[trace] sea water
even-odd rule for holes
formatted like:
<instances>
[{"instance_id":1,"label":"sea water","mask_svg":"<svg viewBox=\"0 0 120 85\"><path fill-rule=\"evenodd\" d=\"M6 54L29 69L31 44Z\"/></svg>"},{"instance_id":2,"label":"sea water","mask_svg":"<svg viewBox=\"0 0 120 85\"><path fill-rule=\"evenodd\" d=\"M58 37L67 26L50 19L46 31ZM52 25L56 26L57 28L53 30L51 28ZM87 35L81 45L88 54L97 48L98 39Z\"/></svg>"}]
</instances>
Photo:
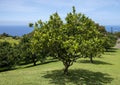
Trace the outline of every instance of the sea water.
<instances>
[{"instance_id":1,"label":"sea water","mask_svg":"<svg viewBox=\"0 0 120 85\"><path fill-rule=\"evenodd\" d=\"M33 31L33 28L31 28L28 26L23 25L17 26L11 26L5 25L7 26L0 26L0 34L5 33L9 34L13 36L21 36L25 34L27 34Z\"/></svg>"}]
</instances>

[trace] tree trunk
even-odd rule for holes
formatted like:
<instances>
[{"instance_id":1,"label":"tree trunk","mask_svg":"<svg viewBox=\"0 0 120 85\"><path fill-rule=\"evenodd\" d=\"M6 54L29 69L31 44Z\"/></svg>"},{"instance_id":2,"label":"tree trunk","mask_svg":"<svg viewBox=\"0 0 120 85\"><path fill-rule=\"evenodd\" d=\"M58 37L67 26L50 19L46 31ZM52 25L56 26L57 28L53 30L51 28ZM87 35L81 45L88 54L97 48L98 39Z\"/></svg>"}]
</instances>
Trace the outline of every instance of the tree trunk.
<instances>
[{"instance_id":1,"label":"tree trunk","mask_svg":"<svg viewBox=\"0 0 120 85\"><path fill-rule=\"evenodd\" d=\"M92 54L90 57L90 62L93 63Z\"/></svg>"},{"instance_id":2,"label":"tree trunk","mask_svg":"<svg viewBox=\"0 0 120 85\"><path fill-rule=\"evenodd\" d=\"M69 65L66 65L64 70L64 74L67 75L68 73L68 71Z\"/></svg>"},{"instance_id":3,"label":"tree trunk","mask_svg":"<svg viewBox=\"0 0 120 85\"><path fill-rule=\"evenodd\" d=\"M36 58L35 54L32 56L33 65L36 66L36 63L35 56Z\"/></svg>"},{"instance_id":4,"label":"tree trunk","mask_svg":"<svg viewBox=\"0 0 120 85\"><path fill-rule=\"evenodd\" d=\"M36 66L36 61L32 62L35 64L32 65Z\"/></svg>"},{"instance_id":5,"label":"tree trunk","mask_svg":"<svg viewBox=\"0 0 120 85\"><path fill-rule=\"evenodd\" d=\"M69 66L73 65L73 61L69 59L69 60L62 61L64 66L65 66L64 73L66 75L68 75L68 70Z\"/></svg>"},{"instance_id":6,"label":"tree trunk","mask_svg":"<svg viewBox=\"0 0 120 85\"><path fill-rule=\"evenodd\" d=\"M69 74L68 73L68 69L71 64L70 65L71 61L64 61L63 63L65 67L64 72L65 75Z\"/></svg>"}]
</instances>

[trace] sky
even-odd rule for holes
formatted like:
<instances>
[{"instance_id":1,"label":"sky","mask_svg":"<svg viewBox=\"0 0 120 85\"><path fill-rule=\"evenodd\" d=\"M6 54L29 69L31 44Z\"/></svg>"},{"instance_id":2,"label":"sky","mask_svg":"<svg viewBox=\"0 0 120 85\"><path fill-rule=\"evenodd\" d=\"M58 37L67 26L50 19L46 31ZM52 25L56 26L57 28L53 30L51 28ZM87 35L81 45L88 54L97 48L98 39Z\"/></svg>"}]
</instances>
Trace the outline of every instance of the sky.
<instances>
[{"instance_id":1,"label":"sky","mask_svg":"<svg viewBox=\"0 0 120 85\"><path fill-rule=\"evenodd\" d=\"M41 20L46 21L48 20L50 15L56 12L57 12L64 21L65 16L66 18L67 13L71 12L72 10L72 6L75 6L76 8L77 13L81 13L85 14L85 15L101 25L120 25L120 0L0 0L0 25L25 25L31 22L33 23L41 19Z\"/></svg>"}]
</instances>

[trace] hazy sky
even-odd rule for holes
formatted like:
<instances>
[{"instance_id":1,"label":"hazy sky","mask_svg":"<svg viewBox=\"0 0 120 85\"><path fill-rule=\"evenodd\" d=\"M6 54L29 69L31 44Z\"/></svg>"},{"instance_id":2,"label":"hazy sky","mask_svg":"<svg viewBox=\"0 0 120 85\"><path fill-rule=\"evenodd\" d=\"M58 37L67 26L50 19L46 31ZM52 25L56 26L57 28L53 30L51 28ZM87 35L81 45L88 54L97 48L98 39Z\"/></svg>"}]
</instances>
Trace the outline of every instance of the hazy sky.
<instances>
[{"instance_id":1,"label":"hazy sky","mask_svg":"<svg viewBox=\"0 0 120 85\"><path fill-rule=\"evenodd\" d=\"M83 13L90 18L91 18L96 22L101 24L102 25L120 25L120 0L0 0L0 25L23 25L28 24L30 22L34 22L40 19L44 20L45 21L49 19L49 16L55 12L58 12L62 19L64 19L64 18L68 12L71 12L72 8L72 6L74 6L76 7L76 11L79 12Z\"/></svg>"}]
</instances>

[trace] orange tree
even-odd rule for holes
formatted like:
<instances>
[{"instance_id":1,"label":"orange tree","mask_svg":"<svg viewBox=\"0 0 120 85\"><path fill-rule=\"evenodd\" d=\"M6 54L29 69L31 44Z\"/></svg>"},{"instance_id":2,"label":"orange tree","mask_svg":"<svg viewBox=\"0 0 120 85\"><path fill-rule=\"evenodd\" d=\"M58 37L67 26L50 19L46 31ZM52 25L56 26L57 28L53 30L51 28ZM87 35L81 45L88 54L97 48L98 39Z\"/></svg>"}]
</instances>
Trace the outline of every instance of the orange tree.
<instances>
[{"instance_id":1,"label":"orange tree","mask_svg":"<svg viewBox=\"0 0 120 85\"><path fill-rule=\"evenodd\" d=\"M76 13L75 8L76 7L73 7L73 11L67 14L65 21L62 21L58 13L54 13L54 14L50 16L49 20L46 22L42 22L42 20L40 20L34 24L30 24L34 26L35 30L34 29L34 34L31 40L32 52L35 53L39 53L39 55L43 57L50 56L54 57L60 60L63 64L65 68L64 70L64 74L66 74L68 73L68 69L73 63L75 61L79 58L82 57L89 57L91 58L101 54L103 50L102 46L102 38L100 37L100 33L94 21L93 21L87 17L83 14L79 13Z\"/></svg>"}]
</instances>

